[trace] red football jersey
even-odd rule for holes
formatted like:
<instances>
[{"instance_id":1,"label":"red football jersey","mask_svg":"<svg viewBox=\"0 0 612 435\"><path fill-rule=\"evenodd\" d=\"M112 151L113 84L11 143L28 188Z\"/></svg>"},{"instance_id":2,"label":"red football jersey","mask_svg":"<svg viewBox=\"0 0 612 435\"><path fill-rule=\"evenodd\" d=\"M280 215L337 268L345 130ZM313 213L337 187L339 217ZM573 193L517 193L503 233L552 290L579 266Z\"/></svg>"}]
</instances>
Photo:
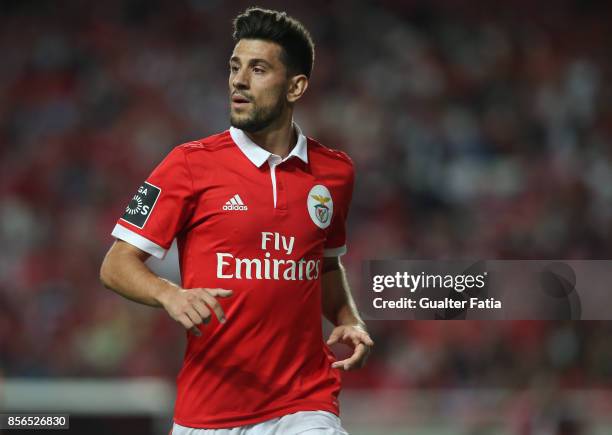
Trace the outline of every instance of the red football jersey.
<instances>
[{"instance_id":1,"label":"red football jersey","mask_svg":"<svg viewBox=\"0 0 612 435\"><path fill-rule=\"evenodd\" d=\"M342 255L345 251L345 223L352 194L354 175L352 162L344 153L329 149L304 136L296 125L298 142L284 160L254 144L243 131L232 127L228 131L175 147L140 187L113 231L112 235L162 259L175 237L178 243L182 287L187 288L222 288L234 290L233 297L219 299L228 320L222 325L214 316L209 324L201 327L202 337L187 334L188 345L179 377L174 419L180 425L199 428L220 428L247 425L298 411L321 410L338 414L339 371L331 368L334 357L322 336L321 281L323 257Z\"/></svg>"}]
</instances>

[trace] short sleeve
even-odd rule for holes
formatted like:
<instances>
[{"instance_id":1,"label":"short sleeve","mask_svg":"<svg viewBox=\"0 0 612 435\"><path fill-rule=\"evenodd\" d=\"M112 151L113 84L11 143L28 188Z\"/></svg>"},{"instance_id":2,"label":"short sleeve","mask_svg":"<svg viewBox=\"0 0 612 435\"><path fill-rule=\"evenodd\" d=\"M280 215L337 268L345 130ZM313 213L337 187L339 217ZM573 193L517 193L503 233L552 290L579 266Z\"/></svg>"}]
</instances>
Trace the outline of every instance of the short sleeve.
<instances>
[{"instance_id":1,"label":"short sleeve","mask_svg":"<svg viewBox=\"0 0 612 435\"><path fill-rule=\"evenodd\" d=\"M177 147L158 165L146 180L138 189L127 205L124 214L118 221L112 232L115 238L125 241L142 250L158 258L164 258L166 253L175 237L184 227L193 211L193 183L184 149Z\"/></svg>"},{"instance_id":2,"label":"short sleeve","mask_svg":"<svg viewBox=\"0 0 612 435\"><path fill-rule=\"evenodd\" d=\"M354 186L354 170L351 163L344 184L337 190L336 198L334 198L334 212L328 233L326 242L324 246L324 257L335 257L343 255L347 252L346 241L346 223L352 198Z\"/></svg>"}]
</instances>

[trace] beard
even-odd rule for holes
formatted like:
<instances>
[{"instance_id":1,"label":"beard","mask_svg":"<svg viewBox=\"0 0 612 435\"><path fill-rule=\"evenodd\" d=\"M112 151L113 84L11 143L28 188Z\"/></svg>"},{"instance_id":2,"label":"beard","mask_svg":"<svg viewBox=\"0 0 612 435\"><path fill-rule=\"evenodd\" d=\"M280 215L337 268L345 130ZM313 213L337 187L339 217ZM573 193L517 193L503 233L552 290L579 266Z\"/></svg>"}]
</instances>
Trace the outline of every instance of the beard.
<instances>
[{"instance_id":1,"label":"beard","mask_svg":"<svg viewBox=\"0 0 612 435\"><path fill-rule=\"evenodd\" d=\"M251 110L246 114L239 116L230 110L230 125L234 127L250 133L254 133L263 130L275 122L281 115L285 106L285 101L279 97L275 105L264 107L257 106L254 102L251 102Z\"/></svg>"}]
</instances>

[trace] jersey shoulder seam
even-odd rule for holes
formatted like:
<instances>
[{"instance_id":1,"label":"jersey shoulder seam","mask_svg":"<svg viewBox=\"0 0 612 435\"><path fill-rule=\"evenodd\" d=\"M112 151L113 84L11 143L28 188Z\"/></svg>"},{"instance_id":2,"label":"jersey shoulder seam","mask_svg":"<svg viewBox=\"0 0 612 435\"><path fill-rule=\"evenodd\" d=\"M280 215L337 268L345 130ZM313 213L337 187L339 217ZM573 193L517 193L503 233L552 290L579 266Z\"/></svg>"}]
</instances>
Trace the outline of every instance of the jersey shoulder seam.
<instances>
[{"instance_id":1,"label":"jersey shoulder seam","mask_svg":"<svg viewBox=\"0 0 612 435\"><path fill-rule=\"evenodd\" d=\"M340 160L352 166L353 166L353 162L346 152L330 148L313 139L308 136L308 141L311 145L313 151L318 152L327 156L333 158Z\"/></svg>"},{"instance_id":2,"label":"jersey shoulder seam","mask_svg":"<svg viewBox=\"0 0 612 435\"><path fill-rule=\"evenodd\" d=\"M190 164L187 158L187 151L185 148L181 148L183 151L183 156L187 172L190 178L191 184L191 191L192 195L193 195L195 191L194 182L193 172L192 172Z\"/></svg>"},{"instance_id":3,"label":"jersey shoulder seam","mask_svg":"<svg viewBox=\"0 0 612 435\"><path fill-rule=\"evenodd\" d=\"M200 150L215 151L233 145L233 142L227 131L223 132L200 139L188 142L178 145L178 147L183 149L187 152L195 151Z\"/></svg>"}]
</instances>

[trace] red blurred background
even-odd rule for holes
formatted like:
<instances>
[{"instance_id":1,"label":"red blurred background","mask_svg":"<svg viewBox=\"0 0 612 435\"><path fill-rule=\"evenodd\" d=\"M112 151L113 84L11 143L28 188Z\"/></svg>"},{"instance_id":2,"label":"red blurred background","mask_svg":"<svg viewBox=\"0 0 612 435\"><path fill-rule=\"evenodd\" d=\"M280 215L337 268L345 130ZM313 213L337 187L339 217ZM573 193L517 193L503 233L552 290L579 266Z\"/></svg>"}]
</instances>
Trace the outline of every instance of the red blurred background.
<instances>
[{"instance_id":1,"label":"red blurred background","mask_svg":"<svg viewBox=\"0 0 612 435\"><path fill-rule=\"evenodd\" d=\"M257 5L286 10L308 26L316 43L315 69L308 92L295 115L304 132L331 147L346 150L356 163L358 179L349 224L349 253L343 258L354 286L358 286L362 261L370 259L441 259L464 258L503 259L606 259L612 242L612 108L611 3L591 1L492 2L487 1L316 1L300 4L266 1ZM184 332L162 311L134 305L102 288L98 281L98 267L112 240L109 233L137 186L172 147L228 128L227 61L232 48L231 19L251 3L195 0L82 2L0 1L0 281L0 373L7 378L117 378L151 376L172 381L181 362ZM353 391L377 398L393 390L401 394L498 389L516 391L553 391L557 398L568 392L609 388L612 378L610 322L379 322L369 323L377 346L366 369L345 375L345 396ZM514 414L507 433L532 434L550 422L552 433L586 433L589 421L605 420L609 409L572 412L557 404L548 418L545 405ZM176 265L170 260L154 267L176 278Z\"/></svg>"}]
</instances>

